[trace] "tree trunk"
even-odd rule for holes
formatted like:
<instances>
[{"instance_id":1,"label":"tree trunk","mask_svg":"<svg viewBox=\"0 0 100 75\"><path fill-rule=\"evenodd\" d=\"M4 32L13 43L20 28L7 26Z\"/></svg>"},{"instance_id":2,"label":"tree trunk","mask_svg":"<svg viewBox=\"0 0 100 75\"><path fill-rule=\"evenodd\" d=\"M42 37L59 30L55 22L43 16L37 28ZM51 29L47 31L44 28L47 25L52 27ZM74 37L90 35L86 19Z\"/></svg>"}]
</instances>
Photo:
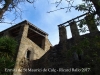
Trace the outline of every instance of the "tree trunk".
<instances>
[{"instance_id":1,"label":"tree trunk","mask_svg":"<svg viewBox=\"0 0 100 75\"><path fill-rule=\"evenodd\" d=\"M100 1L98 0L90 0L93 4L96 10L96 14L100 17Z\"/></svg>"},{"instance_id":2,"label":"tree trunk","mask_svg":"<svg viewBox=\"0 0 100 75\"><path fill-rule=\"evenodd\" d=\"M12 0L4 0L5 2L4 7L0 9L0 19L2 19L3 15L8 9L10 4L11 4Z\"/></svg>"}]
</instances>

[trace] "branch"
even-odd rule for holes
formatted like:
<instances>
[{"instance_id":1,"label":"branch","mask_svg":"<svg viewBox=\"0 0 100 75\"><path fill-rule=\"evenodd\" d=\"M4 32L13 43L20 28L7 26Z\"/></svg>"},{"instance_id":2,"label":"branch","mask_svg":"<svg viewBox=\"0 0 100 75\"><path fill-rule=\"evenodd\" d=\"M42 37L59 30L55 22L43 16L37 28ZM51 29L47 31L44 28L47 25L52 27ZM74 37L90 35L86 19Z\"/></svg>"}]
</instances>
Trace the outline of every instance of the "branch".
<instances>
[{"instance_id":1,"label":"branch","mask_svg":"<svg viewBox=\"0 0 100 75\"><path fill-rule=\"evenodd\" d=\"M34 0L30 1L31 0L25 0L30 3L34 3L35 1Z\"/></svg>"},{"instance_id":2,"label":"branch","mask_svg":"<svg viewBox=\"0 0 100 75\"><path fill-rule=\"evenodd\" d=\"M68 5L67 7L63 7L62 9L62 7L58 9L54 10L52 10L46 13L49 13L60 10L68 8L67 9L66 13L67 12L70 11L72 7L76 8L74 7L76 6L72 6L72 5L74 1L75 0L64 0L67 1ZM63 0L58 0L60 1L57 1L54 3L51 4L56 4L56 8L61 4Z\"/></svg>"},{"instance_id":3,"label":"branch","mask_svg":"<svg viewBox=\"0 0 100 75\"><path fill-rule=\"evenodd\" d=\"M58 1L60 2L55 2L58 3L56 7L57 7L61 4L62 0Z\"/></svg>"},{"instance_id":4,"label":"branch","mask_svg":"<svg viewBox=\"0 0 100 75\"><path fill-rule=\"evenodd\" d=\"M2 19L3 15L8 9L10 4L11 4L12 0L4 0L5 2L4 7L0 9L0 19Z\"/></svg>"},{"instance_id":5,"label":"branch","mask_svg":"<svg viewBox=\"0 0 100 75\"><path fill-rule=\"evenodd\" d=\"M0 22L0 23L4 23L11 24L12 25L16 23L8 22Z\"/></svg>"},{"instance_id":6,"label":"branch","mask_svg":"<svg viewBox=\"0 0 100 75\"><path fill-rule=\"evenodd\" d=\"M72 6L70 7L66 7L61 8L54 10L46 12L49 13L60 10L65 9L67 8L69 12L69 9L70 11L71 7L74 7L76 6ZM67 12L67 11L66 10L66 12Z\"/></svg>"}]
</instances>

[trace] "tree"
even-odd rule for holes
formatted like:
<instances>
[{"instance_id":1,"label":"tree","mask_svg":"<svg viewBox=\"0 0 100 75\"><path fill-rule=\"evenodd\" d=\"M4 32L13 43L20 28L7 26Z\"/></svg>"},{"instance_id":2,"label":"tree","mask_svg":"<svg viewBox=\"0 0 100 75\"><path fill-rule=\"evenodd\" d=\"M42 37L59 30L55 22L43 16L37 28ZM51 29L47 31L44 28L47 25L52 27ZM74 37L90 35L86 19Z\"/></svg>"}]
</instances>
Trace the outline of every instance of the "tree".
<instances>
[{"instance_id":1,"label":"tree","mask_svg":"<svg viewBox=\"0 0 100 75\"><path fill-rule=\"evenodd\" d=\"M90 0L93 4L96 10L96 15L97 13L100 18L100 0Z\"/></svg>"},{"instance_id":2,"label":"tree","mask_svg":"<svg viewBox=\"0 0 100 75\"><path fill-rule=\"evenodd\" d=\"M84 16L82 16L85 18L82 19L80 18L81 16L82 18L81 14L79 18L79 15L77 18L78 19L77 23L78 21L78 26L80 27L79 31L83 33L89 30L87 29L86 25L91 25L91 27L93 30L96 24L97 26L100 25L100 0L95 0L97 1L91 0L82 0L83 2L83 3L78 5L74 5L72 4L76 1L74 0L64 0L67 2L68 6L67 5L64 7L60 6L60 3L61 5L63 0L56 0L56 2L54 4L56 5L57 9L52 11L49 11L48 13L56 11L63 9L67 10L65 11L67 12L71 11L71 8L75 8L73 9L80 11L84 13L85 12ZM68 21L62 24L69 23L69 21L75 20L74 17L73 19ZM87 21L86 17L88 17L89 23L87 24L88 21Z\"/></svg>"},{"instance_id":3,"label":"tree","mask_svg":"<svg viewBox=\"0 0 100 75\"><path fill-rule=\"evenodd\" d=\"M79 11L88 12L88 13L84 19L80 21L81 24L79 25L80 26L82 27L85 24L91 25L91 27L93 29L95 28L94 25L97 25L97 26L100 25L100 0L96 0L95 2L94 0L83 0L85 3L76 6L76 8L75 9ZM88 19L86 17L88 17ZM82 28L81 30L83 30ZM82 24L82 23L84 23ZM98 15L98 16L97 15Z\"/></svg>"},{"instance_id":4,"label":"tree","mask_svg":"<svg viewBox=\"0 0 100 75\"><path fill-rule=\"evenodd\" d=\"M14 10L14 12L19 12L15 9L17 9L22 10L18 8L18 4L22 3L23 2L27 2L31 4L32 4L36 1L34 0L0 0L0 6L1 4L0 13L0 22L1 20L1 23L4 18L3 17L5 12L9 11L10 12ZM14 14L17 15L16 13Z\"/></svg>"},{"instance_id":5,"label":"tree","mask_svg":"<svg viewBox=\"0 0 100 75\"><path fill-rule=\"evenodd\" d=\"M0 0L0 6L1 4L0 13L0 21L2 22L4 18L4 13L8 11L11 12L11 11L14 12L15 12L15 16L18 15L17 11L18 13L17 9L19 9L20 12L22 10L18 8L18 4L19 5L21 4L19 3L27 2L31 4L35 4L33 3L37 0ZM98 14L99 18L100 16L100 0L82 0L84 3L85 1L85 3L81 5L82 4L78 5L78 8L77 6L73 6L73 2L76 0L64 0L68 3L68 7L60 8L61 9L67 8L67 10L69 10L73 7L78 10L78 9L83 8L80 10L84 9L83 7L83 6L86 7L88 6L85 6L86 4L89 5L89 9L85 9L86 10L89 12L91 12L90 8L91 9L94 9L94 7L96 11L95 14ZM58 7L61 3L63 0L56 0L55 5L56 3L56 7ZM50 12L52 12L51 10ZM67 6L67 5L66 4L66 6ZM59 10L59 9L58 8L58 10ZM13 11L13 10L14 10L15 11ZM16 17L15 18L16 20Z\"/></svg>"},{"instance_id":6,"label":"tree","mask_svg":"<svg viewBox=\"0 0 100 75\"><path fill-rule=\"evenodd\" d=\"M59 9L63 9L68 8L66 9L71 10L72 6L73 7L77 10L81 10L90 12L93 11L93 8L96 12L94 13L97 14L100 18L100 0L81 0L85 3L79 5L73 6L73 4L74 0L64 0L68 3L68 7L61 8ZM57 1L55 3L57 8L60 4L61 4L62 0ZM52 12L51 10L50 12ZM88 5L88 6L87 7L87 5ZM94 9L94 8L95 8L96 9Z\"/></svg>"},{"instance_id":7,"label":"tree","mask_svg":"<svg viewBox=\"0 0 100 75\"><path fill-rule=\"evenodd\" d=\"M15 57L16 53L17 43L13 38L7 36L3 36L1 37L0 38L0 75L11 75L12 74L12 70L11 72L6 72L5 68L6 70L6 68L9 69L13 69L15 64L15 59L16 55Z\"/></svg>"}]
</instances>

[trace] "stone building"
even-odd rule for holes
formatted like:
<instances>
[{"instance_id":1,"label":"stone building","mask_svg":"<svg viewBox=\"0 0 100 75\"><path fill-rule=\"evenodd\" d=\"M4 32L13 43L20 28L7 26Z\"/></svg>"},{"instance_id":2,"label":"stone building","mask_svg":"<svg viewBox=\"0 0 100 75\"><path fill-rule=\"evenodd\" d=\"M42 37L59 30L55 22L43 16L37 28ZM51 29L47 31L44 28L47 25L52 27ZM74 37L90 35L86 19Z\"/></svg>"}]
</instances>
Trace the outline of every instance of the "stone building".
<instances>
[{"instance_id":1,"label":"stone building","mask_svg":"<svg viewBox=\"0 0 100 75\"><path fill-rule=\"evenodd\" d=\"M83 35L81 35L80 37L79 32L77 25L77 21L74 21L73 19L69 21L68 20L68 25L70 25L71 32L72 34L72 38L68 39L67 36L66 25L62 24L61 24L58 26L59 30L59 43L56 45L50 48L51 49L47 51L40 59L33 61L33 64L36 64L34 65L32 65L32 69L41 69L39 70L34 72L30 72L29 75L99 75L100 73L99 71L100 67L99 60L100 62L100 56L99 58L100 52L100 45L99 47L100 40L99 42L100 37L100 33L97 28L96 24L92 24L94 25L92 27L91 21L85 20L87 21L87 25L89 29L90 33ZM85 18L86 19L88 16L85 17ZM42 68L42 72L41 70Z\"/></svg>"},{"instance_id":2,"label":"stone building","mask_svg":"<svg viewBox=\"0 0 100 75\"><path fill-rule=\"evenodd\" d=\"M57 45L53 46L51 44L49 40L48 39L48 34L30 23L28 21L24 21L18 24L3 31L2 31L0 35L7 35L11 36L15 38L19 41L18 51L16 61L15 69L28 69L26 70L22 70L22 72L14 72L13 75L98 75L100 74L99 69L100 71L100 66L99 62L100 57L98 56L100 52L99 40L98 39L94 40L92 39L100 37L100 33L98 30L96 25L92 25L95 27L90 26L89 24L90 24L88 20L87 23L90 32L91 33L80 36L78 30L76 21L72 20L68 21L68 23L70 26L71 31L72 35L72 38L68 39L67 38L66 26L63 24L61 24L58 26L59 30L59 42Z\"/></svg>"},{"instance_id":3,"label":"stone building","mask_svg":"<svg viewBox=\"0 0 100 75\"><path fill-rule=\"evenodd\" d=\"M22 22L7 29L1 32L0 33L1 36L6 36L6 35L14 38L18 41L19 45L17 51L17 55L15 69L19 69L26 68L27 66L27 68L32 64L28 64L33 60L36 60L41 58L50 48L52 45L48 39L48 34L40 29L38 28L34 25L25 20L25 21ZM22 75L21 72L14 72L14 75Z\"/></svg>"}]
</instances>

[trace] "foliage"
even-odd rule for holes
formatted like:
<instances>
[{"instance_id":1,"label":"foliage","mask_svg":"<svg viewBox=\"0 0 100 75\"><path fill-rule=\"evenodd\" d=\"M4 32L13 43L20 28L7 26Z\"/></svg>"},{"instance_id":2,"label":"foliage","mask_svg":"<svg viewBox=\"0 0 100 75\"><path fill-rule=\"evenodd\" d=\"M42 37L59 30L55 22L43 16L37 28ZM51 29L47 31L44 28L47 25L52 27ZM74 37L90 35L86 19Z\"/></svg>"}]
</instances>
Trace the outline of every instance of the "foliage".
<instances>
[{"instance_id":1,"label":"foliage","mask_svg":"<svg viewBox=\"0 0 100 75\"><path fill-rule=\"evenodd\" d=\"M92 18L89 19L91 20L91 23L95 21L96 22L96 25L100 25L98 24L98 19L100 20L100 0L96 0L95 2L94 0L82 0L85 3L80 4L76 6L75 9L79 11L88 12L89 13L89 16L91 14L92 15ZM95 17L96 15L98 15L98 17ZM92 13L92 14L91 13Z\"/></svg>"},{"instance_id":2,"label":"foliage","mask_svg":"<svg viewBox=\"0 0 100 75\"><path fill-rule=\"evenodd\" d=\"M73 56L73 52L75 52L79 55L81 55L81 58L83 59L79 60L80 65L79 63L81 69L82 68L90 68L90 71L86 73L83 74L86 75L99 75L100 74L99 70L100 68L100 36L95 36L91 38L87 37L89 38L83 37L85 38L81 41L72 46L69 50L68 55L69 53L68 57L72 57Z\"/></svg>"},{"instance_id":3,"label":"foliage","mask_svg":"<svg viewBox=\"0 0 100 75\"><path fill-rule=\"evenodd\" d=\"M89 30L86 29L88 28L83 26L85 25L89 25L93 26L90 28L92 28L96 25L100 25L100 0L81 0L83 1L82 4L76 5L73 6L73 2L75 2L75 0L64 0L67 2L68 6L63 8L62 7L59 9L52 11L51 11L48 13L52 12L63 9L67 9L67 11L65 12L71 11L71 8L76 8L74 9L80 11L84 13L84 12L88 13L85 15L85 17L83 17L83 19L80 20L80 17L77 17L78 21L75 22L79 22L78 26L80 27L79 31L80 29L80 32L84 33ZM64 1L60 0L59 1L55 1L55 3L53 3L57 6L56 7L60 6L60 4ZM90 22L87 24L87 20L84 18L88 16L89 15L93 16L89 18L91 22ZM77 19L73 19L71 20L75 20ZM71 21L70 19L69 21ZM95 17L96 16L98 17Z\"/></svg>"},{"instance_id":4,"label":"foliage","mask_svg":"<svg viewBox=\"0 0 100 75\"><path fill-rule=\"evenodd\" d=\"M75 8L76 10L86 12L94 12L96 10L93 8L93 4L91 3L84 3L77 5Z\"/></svg>"},{"instance_id":5,"label":"foliage","mask_svg":"<svg viewBox=\"0 0 100 75\"><path fill-rule=\"evenodd\" d=\"M9 69L13 69L15 62L15 57L14 59L16 52L17 43L13 38L6 36L2 36L4 37L0 37L0 75L10 75L13 73L11 72L5 72L5 68Z\"/></svg>"},{"instance_id":6,"label":"foliage","mask_svg":"<svg viewBox=\"0 0 100 75\"><path fill-rule=\"evenodd\" d=\"M23 8L19 8L18 5L20 5L22 3L26 3L27 2L31 4L35 4L33 3L37 0L0 0L0 7L1 5L0 10L0 22L3 22L5 18L4 17L5 12L13 12L15 16L15 19L14 20L18 18L19 16L21 19L21 14L22 10L21 9ZM60 9L54 10L55 11L62 9L67 9L67 11L65 12L71 11L71 8L74 8L79 11L88 12L94 12L96 10L98 15L100 16L99 12L100 14L99 9L100 11L99 7L100 9L100 0L81 0L85 3L81 4L77 5L78 6L73 6L73 3L76 1L72 0L64 0L66 1L68 6L62 7ZM56 4L56 8L57 7L61 4L63 0L56 0L54 4ZM52 11L51 11L48 13L53 12L54 11ZM4 23L6 23L5 21Z\"/></svg>"},{"instance_id":7,"label":"foliage","mask_svg":"<svg viewBox=\"0 0 100 75\"><path fill-rule=\"evenodd\" d=\"M88 31L87 27L84 26L86 25L91 26L92 30L94 30L96 26L99 26L100 24L100 20L99 16L92 14L94 13L91 13L87 14L84 18L79 21L78 26L80 27L79 31L80 29L80 32L86 33L84 32Z\"/></svg>"}]
</instances>

